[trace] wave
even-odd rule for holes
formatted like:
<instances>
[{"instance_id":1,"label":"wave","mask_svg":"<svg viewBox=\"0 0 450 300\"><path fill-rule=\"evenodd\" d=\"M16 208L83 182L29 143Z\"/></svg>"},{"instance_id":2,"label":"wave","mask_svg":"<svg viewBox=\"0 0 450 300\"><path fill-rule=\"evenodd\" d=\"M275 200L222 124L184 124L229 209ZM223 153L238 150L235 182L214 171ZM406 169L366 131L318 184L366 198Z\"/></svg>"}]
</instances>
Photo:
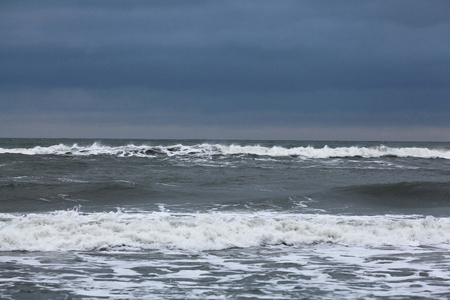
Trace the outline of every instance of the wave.
<instances>
[{"instance_id":1,"label":"wave","mask_svg":"<svg viewBox=\"0 0 450 300\"><path fill-rule=\"evenodd\" d=\"M334 188L333 193L334 200L340 198L347 199L354 199L358 202L376 204L394 207L407 208L421 207L424 208L438 207L442 208L450 206L450 182L400 182L398 183L360 185L356 185L344 187Z\"/></svg>"},{"instance_id":2,"label":"wave","mask_svg":"<svg viewBox=\"0 0 450 300\"><path fill-rule=\"evenodd\" d=\"M325 215L302 215L267 213L218 213L172 214L164 212L142 213L111 212L86 214L73 210L20 216L9 214L0 214L0 251L51 251L129 249L149 249L172 248L194 251L216 250L239 247L243 248L268 245L294 245L326 243L355 246L381 246L385 245L400 246L441 245L450 243L450 218L390 216L347 216Z\"/></svg>"},{"instance_id":3,"label":"wave","mask_svg":"<svg viewBox=\"0 0 450 300\"><path fill-rule=\"evenodd\" d=\"M450 149L446 148L400 147L389 147L382 145L371 147L361 147L357 146L343 147L331 147L325 146L321 148L315 148L310 146L304 147L295 147L289 148L278 146L268 147L257 145L249 146L212 144L206 143L194 145L184 145L180 144L165 146L136 145L132 144L124 146L106 146L96 142L89 146L80 146L74 143L72 146L61 144L46 147L38 146L31 148L0 148L0 154L46 155L67 155L76 156L109 155L121 157L154 157L159 155L174 156L187 156L238 155L248 155L278 157L297 157L313 159L336 158L361 157L365 158L394 157L435 158L446 159L450 159Z\"/></svg>"}]
</instances>

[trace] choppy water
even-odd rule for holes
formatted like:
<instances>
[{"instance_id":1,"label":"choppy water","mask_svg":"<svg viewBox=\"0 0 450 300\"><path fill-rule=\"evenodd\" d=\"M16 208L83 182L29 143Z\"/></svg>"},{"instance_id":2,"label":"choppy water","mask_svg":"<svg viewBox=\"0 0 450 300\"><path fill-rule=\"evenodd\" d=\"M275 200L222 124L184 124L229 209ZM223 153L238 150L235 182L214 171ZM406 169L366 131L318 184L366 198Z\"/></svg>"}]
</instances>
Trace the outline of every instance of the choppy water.
<instances>
[{"instance_id":1,"label":"choppy water","mask_svg":"<svg viewBox=\"0 0 450 300\"><path fill-rule=\"evenodd\" d=\"M126 298L173 299L265 298L270 299L337 299L342 298L449 299L450 293L450 143L321 142L261 141L102 140L0 139L0 295L2 299Z\"/></svg>"}]
</instances>

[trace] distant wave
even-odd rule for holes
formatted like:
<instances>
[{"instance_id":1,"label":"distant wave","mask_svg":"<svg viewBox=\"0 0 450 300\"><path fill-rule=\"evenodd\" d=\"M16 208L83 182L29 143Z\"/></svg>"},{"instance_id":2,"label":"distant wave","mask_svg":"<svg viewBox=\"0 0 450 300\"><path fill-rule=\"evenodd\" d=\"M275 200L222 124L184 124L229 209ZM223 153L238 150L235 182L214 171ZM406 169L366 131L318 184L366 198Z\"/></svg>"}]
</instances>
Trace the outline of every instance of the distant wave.
<instances>
[{"instance_id":1,"label":"distant wave","mask_svg":"<svg viewBox=\"0 0 450 300\"><path fill-rule=\"evenodd\" d=\"M153 157L158 155L175 156L187 156L236 155L248 155L278 157L299 157L309 159L360 157L364 158L391 157L437 158L444 159L450 159L450 149L446 148L394 147L389 147L382 145L371 147L361 147L355 146L334 148L326 146L322 148L315 148L310 146L287 148L278 146L268 147L257 145L250 146L232 145L210 144L206 143L194 145L185 145L179 144L168 146L131 145L119 146L106 146L99 143L94 143L89 146L80 146L76 144L72 146L61 144L44 147L39 146L31 148L0 148L0 154L46 155L62 155L79 156L102 155L111 155L121 157Z\"/></svg>"},{"instance_id":2,"label":"distant wave","mask_svg":"<svg viewBox=\"0 0 450 300\"><path fill-rule=\"evenodd\" d=\"M450 218L387 216L344 216L322 215L300 215L269 213L219 213L171 214L163 212L145 213L130 213L118 212L85 214L75 211L59 211L51 213L22 215L0 214L0 251L22 250L27 251L58 251L112 249L149 249L172 248L196 251L223 249L238 247L244 248L265 245L295 245L323 243L357 246L409 245L413 246L446 244L450 244Z\"/></svg>"}]
</instances>

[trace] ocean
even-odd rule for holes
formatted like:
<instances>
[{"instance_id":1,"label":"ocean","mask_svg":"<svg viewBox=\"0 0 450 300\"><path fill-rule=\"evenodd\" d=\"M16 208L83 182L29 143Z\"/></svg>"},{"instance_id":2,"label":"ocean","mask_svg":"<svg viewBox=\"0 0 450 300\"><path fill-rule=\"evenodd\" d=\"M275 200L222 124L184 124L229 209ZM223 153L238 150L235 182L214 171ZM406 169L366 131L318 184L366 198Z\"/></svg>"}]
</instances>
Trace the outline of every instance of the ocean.
<instances>
[{"instance_id":1,"label":"ocean","mask_svg":"<svg viewBox=\"0 0 450 300\"><path fill-rule=\"evenodd\" d=\"M3 139L0 143L0 299L450 299L450 143L301 141L267 141L52 139Z\"/></svg>"}]
</instances>

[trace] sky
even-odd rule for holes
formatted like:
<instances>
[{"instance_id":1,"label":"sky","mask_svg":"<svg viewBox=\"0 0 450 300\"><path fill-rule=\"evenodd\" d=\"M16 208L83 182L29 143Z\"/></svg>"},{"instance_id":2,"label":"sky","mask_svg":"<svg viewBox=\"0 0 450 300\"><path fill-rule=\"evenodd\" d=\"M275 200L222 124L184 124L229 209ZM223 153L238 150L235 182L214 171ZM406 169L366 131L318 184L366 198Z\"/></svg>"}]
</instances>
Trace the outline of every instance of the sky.
<instances>
[{"instance_id":1,"label":"sky","mask_svg":"<svg viewBox=\"0 0 450 300\"><path fill-rule=\"evenodd\" d=\"M4 1L0 1L0 137L132 138L157 139L163 138L194 139L248 139L450 141L450 1L391 1L287 1L245 0L233 1L95 1Z\"/></svg>"}]
</instances>

